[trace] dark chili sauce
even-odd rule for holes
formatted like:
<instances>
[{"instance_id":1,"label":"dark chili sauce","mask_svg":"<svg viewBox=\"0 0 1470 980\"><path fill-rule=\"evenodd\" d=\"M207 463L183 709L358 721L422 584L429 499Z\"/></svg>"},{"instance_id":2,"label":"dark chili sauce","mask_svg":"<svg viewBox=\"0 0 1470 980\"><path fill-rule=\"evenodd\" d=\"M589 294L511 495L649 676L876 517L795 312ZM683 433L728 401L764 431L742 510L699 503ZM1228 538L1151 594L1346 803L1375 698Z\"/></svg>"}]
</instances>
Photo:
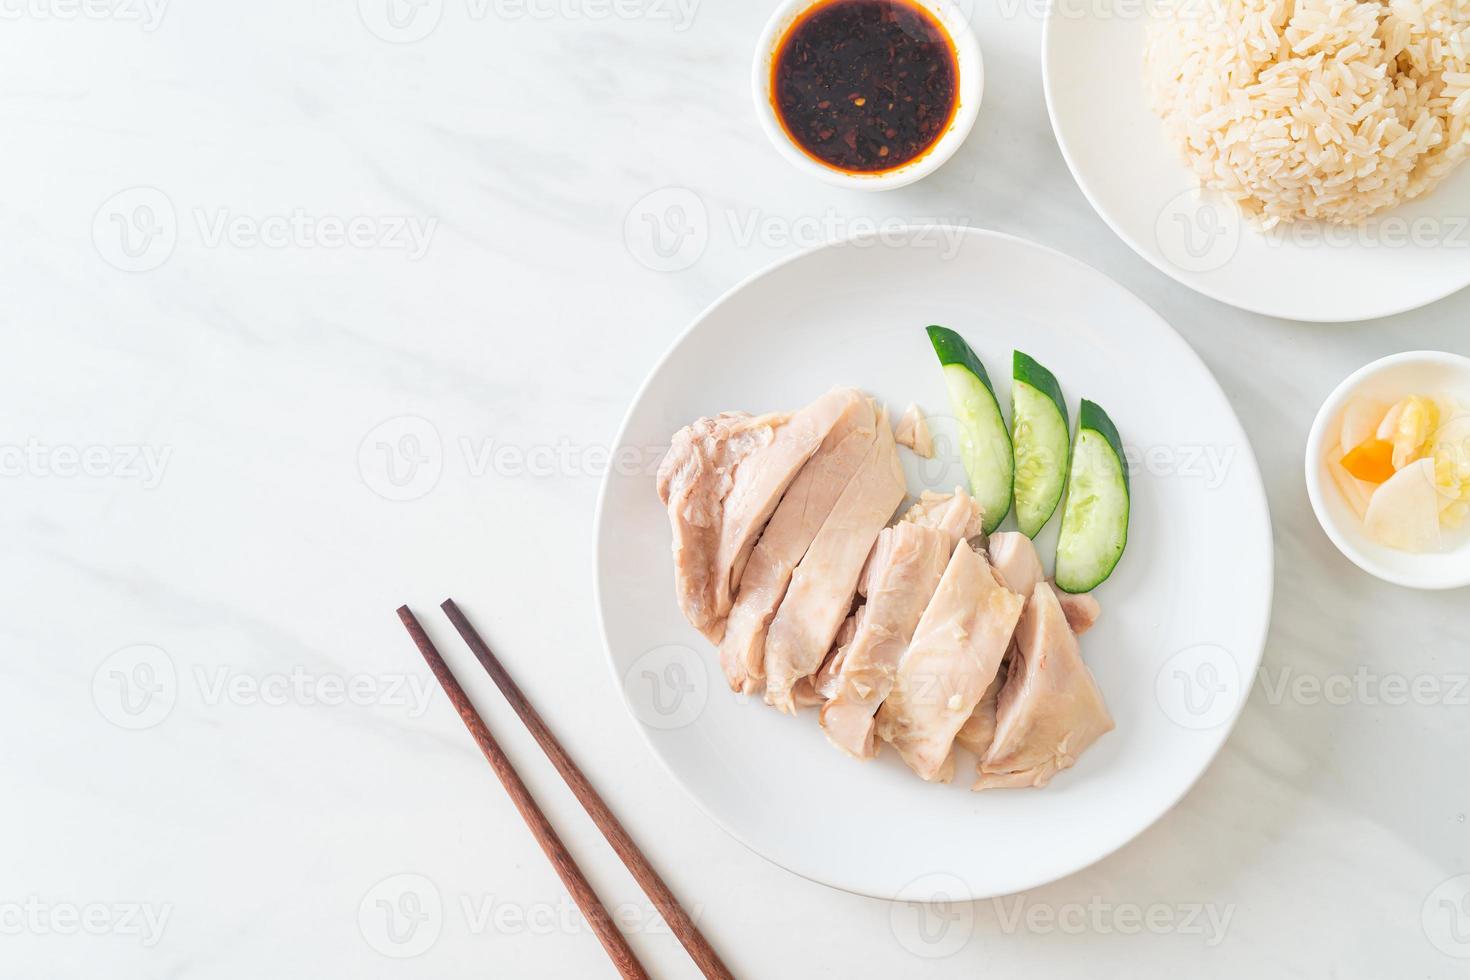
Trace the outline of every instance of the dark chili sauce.
<instances>
[{"instance_id":1,"label":"dark chili sauce","mask_svg":"<svg viewBox=\"0 0 1470 980\"><path fill-rule=\"evenodd\" d=\"M779 44L772 66L772 101L786 132L804 152L830 167L853 173L877 173L897 169L926 154L950 126L958 106L958 64L953 42L935 16L909 0L822 0L795 21Z\"/></svg>"}]
</instances>

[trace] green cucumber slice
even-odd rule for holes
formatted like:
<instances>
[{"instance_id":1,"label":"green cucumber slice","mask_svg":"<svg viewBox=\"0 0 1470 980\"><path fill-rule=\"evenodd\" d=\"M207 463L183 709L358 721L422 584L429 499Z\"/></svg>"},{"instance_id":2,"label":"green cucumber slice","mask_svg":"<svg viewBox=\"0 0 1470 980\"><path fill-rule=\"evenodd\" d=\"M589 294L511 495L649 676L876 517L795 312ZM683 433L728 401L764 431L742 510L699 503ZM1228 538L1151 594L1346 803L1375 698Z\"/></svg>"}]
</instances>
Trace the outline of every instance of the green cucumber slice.
<instances>
[{"instance_id":1,"label":"green cucumber slice","mask_svg":"<svg viewBox=\"0 0 1470 980\"><path fill-rule=\"evenodd\" d=\"M927 332L945 373L952 408L959 424L961 458L971 483L971 491L984 510L983 529L988 535L999 526L1011 508L1014 485L1014 461L1011 440L988 374L977 356L960 335L944 327L930 326Z\"/></svg>"},{"instance_id":2,"label":"green cucumber slice","mask_svg":"<svg viewBox=\"0 0 1470 980\"><path fill-rule=\"evenodd\" d=\"M1079 415L1079 429L1073 452L1056 562L1055 584L1065 592L1076 594L1090 592L1109 578L1126 548L1130 511L1130 485L1121 438L1107 414L1098 405L1083 399Z\"/></svg>"},{"instance_id":3,"label":"green cucumber slice","mask_svg":"<svg viewBox=\"0 0 1470 980\"><path fill-rule=\"evenodd\" d=\"M1068 416L1060 386L1050 371L1023 352L1015 351L1013 357L1012 428L1014 446L1015 506L1019 528L1028 538L1035 538L1056 511L1065 489L1070 449L1070 432Z\"/></svg>"}]
</instances>

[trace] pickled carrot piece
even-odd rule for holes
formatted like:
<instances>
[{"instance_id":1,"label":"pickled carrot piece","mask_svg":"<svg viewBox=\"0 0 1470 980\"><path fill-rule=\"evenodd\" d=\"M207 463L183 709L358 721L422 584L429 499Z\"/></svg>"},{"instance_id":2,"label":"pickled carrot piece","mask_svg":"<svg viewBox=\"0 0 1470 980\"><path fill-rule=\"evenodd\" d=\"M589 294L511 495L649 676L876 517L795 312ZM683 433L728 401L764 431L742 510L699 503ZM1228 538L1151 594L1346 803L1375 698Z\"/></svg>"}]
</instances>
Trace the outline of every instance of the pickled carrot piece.
<instances>
[{"instance_id":1,"label":"pickled carrot piece","mask_svg":"<svg viewBox=\"0 0 1470 980\"><path fill-rule=\"evenodd\" d=\"M1374 484L1381 484L1392 478L1396 471L1393 464L1394 448L1392 443L1381 439L1373 438L1362 443L1347 453L1342 459L1342 466L1355 478Z\"/></svg>"}]
</instances>

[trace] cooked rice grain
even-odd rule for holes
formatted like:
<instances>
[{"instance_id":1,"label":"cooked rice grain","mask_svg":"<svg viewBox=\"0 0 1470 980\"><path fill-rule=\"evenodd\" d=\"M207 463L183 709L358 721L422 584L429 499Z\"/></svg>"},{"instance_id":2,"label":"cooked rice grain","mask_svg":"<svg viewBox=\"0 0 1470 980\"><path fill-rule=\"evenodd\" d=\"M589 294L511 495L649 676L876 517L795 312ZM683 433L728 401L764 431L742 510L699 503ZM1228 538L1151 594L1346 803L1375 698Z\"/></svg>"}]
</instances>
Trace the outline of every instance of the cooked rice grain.
<instances>
[{"instance_id":1,"label":"cooked rice grain","mask_svg":"<svg viewBox=\"0 0 1470 980\"><path fill-rule=\"evenodd\" d=\"M1150 26L1145 65L1153 106L1202 186L1225 193L1264 228L1300 219L1357 225L1375 213L1426 193L1470 154L1470 0L1394 0L1384 3L1344 0L1163 0L1159 16Z\"/></svg>"}]
</instances>

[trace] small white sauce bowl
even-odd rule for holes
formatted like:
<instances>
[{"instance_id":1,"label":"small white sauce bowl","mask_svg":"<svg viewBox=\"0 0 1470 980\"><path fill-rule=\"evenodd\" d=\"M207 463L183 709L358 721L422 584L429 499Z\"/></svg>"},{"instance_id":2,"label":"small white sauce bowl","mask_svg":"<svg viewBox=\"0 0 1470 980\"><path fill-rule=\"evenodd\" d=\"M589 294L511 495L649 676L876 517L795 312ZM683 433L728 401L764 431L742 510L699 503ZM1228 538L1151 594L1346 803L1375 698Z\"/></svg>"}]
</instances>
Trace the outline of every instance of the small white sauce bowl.
<instances>
[{"instance_id":1,"label":"small white sauce bowl","mask_svg":"<svg viewBox=\"0 0 1470 980\"><path fill-rule=\"evenodd\" d=\"M1411 394L1446 394L1458 397L1462 404L1470 402L1470 358L1443 352L1421 351L1393 355L1367 365L1344 381L1326 401L1313 423L1307 443L1305 464L1306 482L1311 503L1320 525L1342 554L1367 573L1393 584L1420 590L1444 590L1470 586L1470 533L1446 529L1447 550L1435 553L1418 554L1389 549L1370 538L1353 508L1344 497L1327 466L1326 453L1340 443L1340 429L1344 410L1351 399L1364 395L1391 404Z\"/></svg>"},{"instance_id":2,"label":"small white sauce bowl","mask_svg":"<svg viewBox=\"0 0 1470 980\"><path fill-rule=\"evenodd\" d=\"M902 167L876 174L850 173L822 163L798 147L784 129L772 99L772 68L778 47L790 27L807 11L826 0L783 0L768 23L757 46L752 79L756 111L765 132L782 156L801 170L828 183L852 189L868 191L889 190L907 186L931 174L951 158L968 137L978 115L984 88L984 67L980 46L966 13L954 0L910 0L934 15L953 41L957 57L958 106L949 128L927 152Z\"/></svg>"}]
</instances>

